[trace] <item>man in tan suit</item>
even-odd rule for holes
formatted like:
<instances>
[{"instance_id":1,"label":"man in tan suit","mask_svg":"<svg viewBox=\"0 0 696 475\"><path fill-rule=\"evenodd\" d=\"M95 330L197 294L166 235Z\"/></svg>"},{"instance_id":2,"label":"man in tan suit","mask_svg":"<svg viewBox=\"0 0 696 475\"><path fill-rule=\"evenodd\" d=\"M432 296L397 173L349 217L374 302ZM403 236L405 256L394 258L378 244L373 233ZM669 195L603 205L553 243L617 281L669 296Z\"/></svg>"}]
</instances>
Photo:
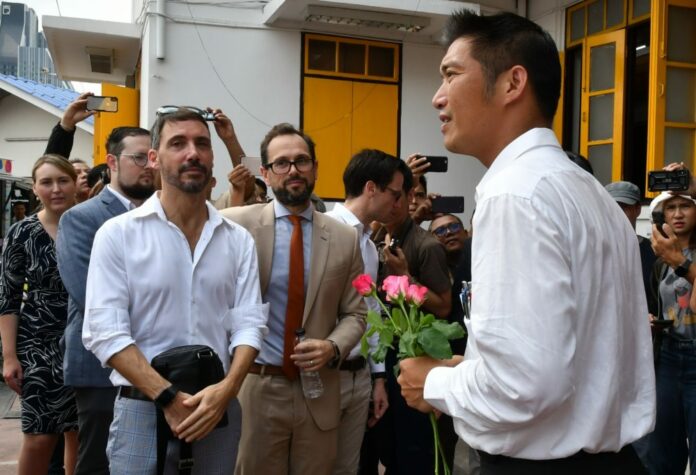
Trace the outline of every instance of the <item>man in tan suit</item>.
<instances>
[{"instance_id":1,"label":"man in tan suit","mask_svg":"<svg viewBox=\"0 0 696 475\"><path fill-rule=\"evenodd\" d=\"M336 456L338 427L340 415L340 390L338 364L358 342L365 329L365 307L362 299L352 287L352 280L362 272L363 266L357 233L354 229L316 212L309 200L318 174L312 139L289 124L279 124L271 129L261 144L262 174L277 199L271 203L226 209L222 214L248 229L256 241L263 301L270 303L269 332L239 394L243 412L242 432L236 473L241 475L272 474L331 474ZM305 398L297 371L319 371L324 388L323 395L314 399ZM296 345L293 336L296 327L304 327L308 339Z\"/></svg>"}]
</instances>

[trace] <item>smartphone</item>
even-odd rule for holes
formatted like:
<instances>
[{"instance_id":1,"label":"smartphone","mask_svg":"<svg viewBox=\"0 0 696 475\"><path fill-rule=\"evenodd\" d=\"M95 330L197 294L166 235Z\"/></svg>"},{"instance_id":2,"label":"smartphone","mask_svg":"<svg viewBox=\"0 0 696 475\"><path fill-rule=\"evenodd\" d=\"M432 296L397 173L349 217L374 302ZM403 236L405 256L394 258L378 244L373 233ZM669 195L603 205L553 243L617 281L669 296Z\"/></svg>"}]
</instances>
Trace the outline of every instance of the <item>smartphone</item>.
<instances>
[{"instance_id":1,"label":"smartphone","mask_svg":"<svg viewBox=\"0 0 696 475\"><path fill-rule=\"evenodd\" d=\"M664 231L662 227L663 224L665 223L664 214L662 211L653 211L652 214L652 223L657 226L658 229L662 235L666 238L668 237L666 233Z\"/></svg>"},{"instance_id":2,"label":"smartphone","mask_svg":"<svg viewBox=\"0 0 696 475\"><path fill-rule=\"evenodd\" d=\"M113 112L118 112L118 98L111 96L88 96L87 99L86 109L90 111Z\"/></svg>"},{"instance_id":3,"label":"smartphone","mask_svg":"<svg viewBox=\"0 0 696 475\"><path fill-rule=\"evenodd\" d=\"M389 250L393 255L397 255L397 250L400 246L400 242L397 238L392 238L390 243L389 246Z\"/></svg>"},{"instance_id":4,"label":"smartphone","mask_svg":"<svg viewBox=\"0 0 696 475\"><path fill-rule=\"evenodd\" d=\"M448 168L448 157L444 156L426 156L427 160L430 164L430 167L425 172L447 172Z\"/></svg>"},{"instance_id":5,"label":"smartphone","mask_svg":"<svg viewBox=\"0 0 696 475\"><path fill-rule=\"evenodd\" d=\"M662 170L656 171L650 171L648 175L648 191L684 191L688 189L691 183L691 175L688 169L679 169L681 170L667 171Z\"/></svg>"},{"instance_id":6,"label":"smartphone","mask_svg":"<svg viewBox=\"0 0 696 475\"><path fill-rule=\"evenodd\" d=\"M673 320L669 319L656 319L651 321L651 326L652 324L655 328L662 329L668 328L673 326L674 322Z\"/></svg>"},{"instance_id":7,"label":"smartphone","mask_svg":"<svg viewBox=\"0 0 696 475\"><path fill-rule=\"evenodd\" d=\"M260 170L262 166L262 162L261 157L253 157L243 156L241 162L241 164L248 168L251 173L256 176L260 176L261 172Z\"/></svg>"},{"instance_id":8,"label":"smartphone","mask_svg":"<svg viewBox=\"0 0 696 475\"><path fill-rule=\"evenodd\" d=\"M432 213L464 213L464 196L441 196L432 199Z\"/></svg>"}]
</instances>

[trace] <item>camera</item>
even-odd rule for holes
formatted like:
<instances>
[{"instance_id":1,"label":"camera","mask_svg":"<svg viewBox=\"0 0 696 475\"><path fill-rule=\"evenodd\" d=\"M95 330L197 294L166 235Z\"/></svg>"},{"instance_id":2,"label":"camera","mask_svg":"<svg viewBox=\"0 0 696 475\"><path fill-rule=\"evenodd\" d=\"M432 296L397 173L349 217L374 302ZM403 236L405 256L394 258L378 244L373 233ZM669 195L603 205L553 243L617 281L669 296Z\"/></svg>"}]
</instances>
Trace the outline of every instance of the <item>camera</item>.
<instances>
[{"instance_id":1,"label":"camera","mask_svg":"<svg viewBox=\"0 0 696 475\"><path fill-rule=\"evenodd\" d=\"M684 191L688 189L691 183L691 175L688 169L679 169L681 170L666 171L662 170L656 171L650 171L648 175L648 191Z\"/></svg>"},{"instance_id":2,"label":"camera","mask_svg":"<svg viewBox=\"0 0 696 475\"><path fill-rule=\"evenodd\" d=\"M388 247L389 248L389 252L393 254L393 255L397 255L397 250L400 246L400 242L397 238L392 238L390 243Z\"/></svg>"}]
</instances>

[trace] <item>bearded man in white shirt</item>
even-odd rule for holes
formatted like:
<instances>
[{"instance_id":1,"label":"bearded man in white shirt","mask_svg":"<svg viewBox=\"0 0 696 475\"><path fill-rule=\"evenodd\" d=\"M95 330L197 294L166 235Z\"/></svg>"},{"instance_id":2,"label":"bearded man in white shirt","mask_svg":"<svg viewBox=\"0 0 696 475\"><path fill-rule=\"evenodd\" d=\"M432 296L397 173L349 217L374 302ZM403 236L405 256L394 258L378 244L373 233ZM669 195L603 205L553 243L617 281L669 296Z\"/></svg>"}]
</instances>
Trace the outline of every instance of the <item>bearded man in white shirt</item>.
<instances>
[{"instance_id":1,"label":"bearded man in white shirt","mask_svg":"<svg viewBox=\"0 0 696 475\"><path fill-rule=\"evenodd\" d=\"M152 129L152 146L147 157L162 176L162 188L139 208L107 221L96 234L88 274L83 342L104 365L114 369L109 379L119 388L107 450L111 474L155 474L157 462L155 452L156 406L160 407L172 432L178 439L193 443L193 474L228 474L234 469L240 432L241 416L236 397L250 365L258 353L266 327L267 314L261 302L256 252L252 238L246 230L224 218L206 200L206 187L212 175L213 155L208 124L198 113L180 109L174 112L159 115ZM171 348L194 344L208 345L221 359L226 376L218 383L210 385L192 395L180 391L153 369L150 363L153 357ZM176 444L170 442L164 473L176 466ZM226 427L216 428L226 411L229 421Z\"/></svg>"},{"instance_id":2,"label":"bearded man in white shirt","mask_svg":"<svg viewBox=\"0 0 696 475\"><path fill-rule=\"evenodd\" d=\"M489 169L477 187L472 256L472 296L468 346L464 360L439 361L425 357L402 361L399 382L409 404L423 411L438 409L453 416L458 435L481 454L481 474L574 474L645 473L630 444L653 429L655 406L655 387L646 301L642 288L639 252L632 228L600 183L568 160L550 128L560 92L560 66L554 41L539 26L517 15L506 13L483 17L465 11L453 14L446 31L448 50L441 64L442 83L432 101L439 111L445 144L449 151L473 156Z\"/></svg>"}]
</instances>

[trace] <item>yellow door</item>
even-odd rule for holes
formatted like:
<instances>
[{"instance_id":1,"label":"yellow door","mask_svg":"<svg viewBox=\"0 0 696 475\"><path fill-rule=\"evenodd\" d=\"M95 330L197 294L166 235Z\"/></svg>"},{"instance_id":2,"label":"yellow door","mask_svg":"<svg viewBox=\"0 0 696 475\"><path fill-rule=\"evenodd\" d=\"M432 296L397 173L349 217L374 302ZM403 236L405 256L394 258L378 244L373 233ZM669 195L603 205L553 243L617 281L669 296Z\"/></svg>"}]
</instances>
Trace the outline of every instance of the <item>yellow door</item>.
<instances>
[{"instance_id":1,"label":"yellow door","mask_svg":"<svg viewBox=\"0 0 696 475\"><path fill-rule=\"evenodd\" d=\"M345 197L342 178L344 170L352 155L364 148L377 148L396 156L398 145L398 85L313 77L305 76L303 98L303 130L315 140L319 172L315 193L325 199L341 199Z\"/></svg>"},{"instance_id":2,"label":"yellow door","mask_svg":"<svg viewBox=\"0 0 696 475\"><path fill-rule=\"evenodd\" d=\"M622 173L622 163L624 100L625 30L622 29L609 33L587 37L583 69L586 73L583 79L581 114L581 154L588 158L593 167L597 179L603 184L620 180Z\"/></svg>"}]
</instances>

